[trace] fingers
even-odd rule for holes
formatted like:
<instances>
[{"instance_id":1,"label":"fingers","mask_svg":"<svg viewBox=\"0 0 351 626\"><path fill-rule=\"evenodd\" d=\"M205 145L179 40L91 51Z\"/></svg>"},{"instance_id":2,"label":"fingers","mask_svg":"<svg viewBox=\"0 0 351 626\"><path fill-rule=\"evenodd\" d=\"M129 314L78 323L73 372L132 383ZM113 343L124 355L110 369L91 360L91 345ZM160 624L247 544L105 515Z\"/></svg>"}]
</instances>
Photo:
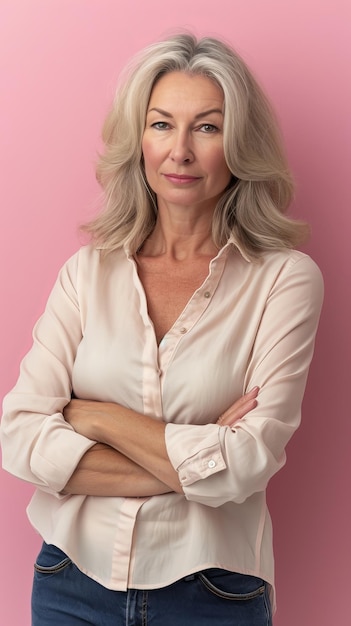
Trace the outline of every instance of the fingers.
<instances>
[{"instance_id":1,"label":"fingers","mask_svg":"<svg viewBox=\"0 0 351 626\"><path fill-rule=\"evenodd\" d=\"M216 424L223 426L231 426L240 419L244 417L247 413L254 409L257 405L257 398L259 391L259 387L255 387L240 398L226 411L221 415Z\"/></svg>"},{"instance_id":2,"label":"fingers","mask_svg":"<svg viewBox=\"0 0 351 626\"><path fill-rule=\"evenodd\" d=\"M239 404L244 403L248 400L257 397L259 391L259 387L257 386L255 386L255 387L241 397L235 404Z\"/></svg>"}]
</instances>

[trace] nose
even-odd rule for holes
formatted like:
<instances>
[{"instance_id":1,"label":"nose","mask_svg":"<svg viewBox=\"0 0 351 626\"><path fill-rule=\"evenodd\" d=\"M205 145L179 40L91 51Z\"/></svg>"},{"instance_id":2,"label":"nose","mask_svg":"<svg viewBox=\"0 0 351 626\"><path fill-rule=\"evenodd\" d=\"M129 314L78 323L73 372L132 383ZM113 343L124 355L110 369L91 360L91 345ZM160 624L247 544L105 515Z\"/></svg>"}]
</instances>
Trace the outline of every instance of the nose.
<instances>
[{"instance_id":1,"label":"nose","mask_svg":"<svg viewBox=\"0 0 351 626\"><path fill-rule=\"evenodd\" d=\"M172 144L170 150L169 156L172 161L179 164L190 163L194 161L194 155L191 146L191 139L189 136L188 132L177 131L172 138Z\"/></svg>"}]
</instances>

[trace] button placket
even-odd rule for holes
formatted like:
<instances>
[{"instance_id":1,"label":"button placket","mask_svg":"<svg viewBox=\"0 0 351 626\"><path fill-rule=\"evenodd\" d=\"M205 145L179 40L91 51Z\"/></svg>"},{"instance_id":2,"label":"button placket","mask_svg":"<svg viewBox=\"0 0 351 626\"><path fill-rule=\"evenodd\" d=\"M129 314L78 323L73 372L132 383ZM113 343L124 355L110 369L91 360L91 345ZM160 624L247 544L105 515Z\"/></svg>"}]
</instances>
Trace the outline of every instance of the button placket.
<instances>
[{"instance_id":1,"label":"button placket","mask_svg":"<svg viewBox=\"0 0 351 626\"><path fill-rule=\"evenodd\" d=\"M163 372L163 379L167 374L167 369L183 336L190 332L205 312L211 302L225 267L225 261L226 255L219 253L217 257L210 262L209 270L209 274L203 284L193 295L178 319L162 341L159 347L159 358L160 366Z\"/></svg>"}]
</instances>

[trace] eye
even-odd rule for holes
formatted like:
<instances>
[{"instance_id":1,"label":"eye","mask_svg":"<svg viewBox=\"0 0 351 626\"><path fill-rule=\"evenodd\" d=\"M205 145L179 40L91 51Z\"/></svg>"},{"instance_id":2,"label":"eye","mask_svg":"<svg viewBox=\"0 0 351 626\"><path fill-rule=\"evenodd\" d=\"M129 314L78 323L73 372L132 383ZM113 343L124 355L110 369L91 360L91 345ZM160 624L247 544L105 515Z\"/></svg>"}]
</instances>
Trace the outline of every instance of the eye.
<instances>
[{"instance_id":1,"label":"eye","mask_svg":"<svg viewBox=\"0 0 351 626\"><path fill-rule=\"evenodd\" d=\"M166 130L169 128L169 124L168 123L163 121L159 121L151 124L151 127L156 129L157 130Z\"/></svg>"},{"instance_id":2,"label":"eye","mask_svg":"<svg viewBox=\"0 0 351 626\"><path fill-rule=\"evenodd\" d=\"M199 128L199 130L205 133L213 133L218 132L219 129L215 125L207 123L206 124L202 124Z\"/></svg>"}]
</instances>

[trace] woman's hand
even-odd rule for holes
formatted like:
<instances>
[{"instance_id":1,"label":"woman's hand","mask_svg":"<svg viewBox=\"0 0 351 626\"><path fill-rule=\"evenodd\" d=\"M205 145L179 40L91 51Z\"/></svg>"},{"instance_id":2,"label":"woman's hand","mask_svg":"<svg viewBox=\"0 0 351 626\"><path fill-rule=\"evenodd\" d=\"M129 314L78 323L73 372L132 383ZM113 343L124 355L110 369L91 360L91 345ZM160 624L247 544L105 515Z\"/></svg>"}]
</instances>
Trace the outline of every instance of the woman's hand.
<instances>
[{"instance_id":1,"label":"woman's hand","mask_svg":"<svg viewBox=\"0 0 351 626\"><path fill-rule=\"evenodd\" d=\"M232 427L234 424L257 406L257 397L259 390L258 386L253 388L253 389L244 395L232 405L221 415L217 421L217 424L221 426L228 426Z\"/></svg>"},{"instance_id":2,"label":"woman's hand","mask_svg":"<svg viewBox=\"0 0 351 626\"><path fill-rule=\"evenodd\" d=\"M101 431L105 423L114 415L114 419L116 419L116 409L120 406L113 403L92 401L87 400L73 399L64 409L63 414L65 419L74 429L78 433L97 442L104 441ZM257 406L257 398L259 391L259 387L255 387L233 403L218 419L216 423L221 426L232 426ZM132 412L124 409L129 412L129 420ZM119 408L123 412L123 407Z\"/></svg>"},{"instance_id":3,"label":"woman's hand","mask_svg":"<svg viewBox=\"0 0 351 626\"><path fill-rule=\"evenodd\" d=\"M73 428L78 433L94 441L100 442L101 440L98 433L99 427L110 414L114 405L106 402L101 402L77 399L73 399L66 406L63 411L64 418Z\"/></svg>"}]
</instances>

